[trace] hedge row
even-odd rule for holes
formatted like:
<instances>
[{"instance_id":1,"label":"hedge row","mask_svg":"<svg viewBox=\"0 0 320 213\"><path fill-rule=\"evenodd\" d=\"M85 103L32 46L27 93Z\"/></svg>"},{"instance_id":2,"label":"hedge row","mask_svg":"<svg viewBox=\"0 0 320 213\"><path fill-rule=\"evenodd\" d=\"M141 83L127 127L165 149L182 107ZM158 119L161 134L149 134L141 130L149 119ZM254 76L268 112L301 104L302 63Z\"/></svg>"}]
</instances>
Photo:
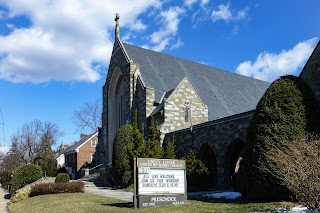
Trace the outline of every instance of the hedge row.
<instances>
[{"instance_id":1,"label":"hedge row","mask_svg":"<svg viewBox=\"0 0 320 213\"><path fill-rule=\"evenodd\" d=\"M29 196L31 197L41 195L49 194L66 193L71 193L84 192L84 183L82 182L71 182L69 183L58 182L54 183L49 183L39 184L32 187L31 192Z\"/></svg>"}]
</instances>

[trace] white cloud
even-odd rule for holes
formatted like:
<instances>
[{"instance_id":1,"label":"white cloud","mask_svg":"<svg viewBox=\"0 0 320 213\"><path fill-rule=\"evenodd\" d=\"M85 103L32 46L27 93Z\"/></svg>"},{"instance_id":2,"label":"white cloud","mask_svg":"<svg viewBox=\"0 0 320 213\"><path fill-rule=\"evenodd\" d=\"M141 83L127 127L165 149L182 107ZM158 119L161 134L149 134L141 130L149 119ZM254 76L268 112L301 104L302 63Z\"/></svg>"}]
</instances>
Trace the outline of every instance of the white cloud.
<instances>
[{"instance_id":1,"label":"white cloud","mask_svg":"<svg viewBox=\"0 0 320 213\"><path fill-rule=\"evenodd\" d=\"M170 40L172 39L170 38L166 38L164 39L158 44L152 48L154 51L161 51L168 45Z\"/></svg>"},{"instance_id":2,"label":"white cloud","mask_svg":"<svg viewBox=\"0 0 320 213\"><path fill-rule=\"evenodd\" d=\"M209 3L210 0L201 0L201 3L200 4L202 7Z\"/></svg>"},{"instance_id":3,"label":"white cloud","mask_svg":"<svg viewBox=\"0 0 320 213\"><path fill-rule=\"evenodd\" d=\"M147 45L143 45L139 47L146 49L150 49L151 48Z\"/></svg>"},{"instance_id":4,"label":"white cloud","mask_svg":"<svg viewBox=\"0 0 320 213\"><path fill-rule=\"evenodd\" d=\"M170 47L170 49L175 49L180 47L184 44L180 39L180 37L177 42Z\"/></svg>"},{"instance_id":5,"label":"white cloud","mask_svg":"<svg viewBox=\"0 0 320 213\"><path fill-rule=\"evenodd\" d=\"M229 5L224 5L222 4L218 6L219 10L213 10L211 17L212 15L212 21L215 22L218 20L223 20L227 22L229 22L231 19L232 18L232 14L229 9Z\"/></svg>"},{"instance_id":6,"label":"white cloud","mask_svg":"<svg viewBox=\"0 0 320 213\"><path fill-rule=\"evenodd\" d=\"M0 146L0 157L2 155L6 155L9 151L10 147L2 146Z\"/></svg>"},{"instance_id":7,"label":"white cloud","mask_svg":"<svg viewBox=\"0 0 320 213\"><path fill-rule=\"evenodd\" d=\"M17 28L12 24L6 24L7 28L13 30Z\"/></svg>"},{"instance_id":8,"label":"white cloud","mask_svg":"<svg viewBox=\"0 0 320 213\"><path fill-rule=\"evenodd\" d=\"M0 5L7 8L8 18L14 18L21 15L30 18L31 27L27 28L14 28L12 32L8 35L0 35L0 69L0 78L6 80L13 82L30 82L39 83L52 80L65 81L88 81L93 82L101 78L98 70L92 64L99 63L102 65L106 65L111 54L114 36L114 18L116 11L121 15L120 23L121 27L127 27L131 30L144 30L147 26L137 17L150 8L160 8L161 2L154 0L147 1L143 0L119 0L106 3L104 0L96 1L84 0L83 1L73 0L66 1L62 0L44 0L40 1L34 0L0 0Z\"/></svg>"},{"instance_id":9,"label":"white cloud","mask_svg":"<svg viewBox=\"0 0 320 213\"><path fill-rule=\"evenodd\" d=\"M243 75L271 82L280 76L288 74L292 74L298 71L298 68L301 68L306 62L306 61L310 56L313 50L315 45L318 38L313 38L308 40L300 42L291 49L286 51L287 50L282 50L282 52L278 54L264 52L259 54L258 59L254 62L246 61L238 65L236 72Z\"/></svg>"},{"instance_id":10,"label":"white cloud","mask_svg":"<svg viewBox=\"0 0 320 213\"><path fill-rule=\"evenodd\" d=\"M197 3L199 0L185 0L184 3L186 6L190 8L193 4ZM200 6L203 7L207 4L208 4L210 0L200 0Z\"/></svg>"},{"instance_id":11,"label":"white cloud","mask_svg":"<svg viewBox=\"0 0 320 213\"><path fill-rule=\"evenodd\" d=\"M198 1L199 0L185 0L184 3L187 7L191 7L192 5Z\"/></svg>"},{"instance_id":12,"label":"white cloud","mask_svg":"<svg viewBox=\"0 0 320 213\"><path fill-rule=\"evenodd\" d=\"M249 7L248 7L244 8L244 9L237 12L237 16L234 18L237 20L245 19L247 15L247 13L249 9Z\"/></svg>"},{"instance_id":13,"label":"white cloud","mask_svg":"<svg viewBox=\"0 0 320 213\"><path fill-rule=\"evenodd\" d=\"M223 20L228 23L228 22L233 21L244 19L246 18L249 8L247 7L242 10L232 13L229 8L231 6L228 4L226 5L222 4L218 6L218 10L213 10L212 14L211 15L212 21L215 22L219 20ZM236 12L236 16L235 14Z\"/></svg>"},{"instance_id":14,"label":"white cloud","mask_svg":"<svg viewBox=\"0 0 320 213\"><path fill-rule=\"evenodd\" d=\"M155 46L152 50L160 51L164 49L169 43L169 42L172 38L171 36L177 35L176 34L178 30L178 26L180 22L180 15L185 12L185 10L179 7L171 7L170 9L166 11L162 11L160 15L161 17L161 22L163 25L160 30L161 31L155 32L151 35L151 42L155 44Z\"/></svg>"}]
</instances>

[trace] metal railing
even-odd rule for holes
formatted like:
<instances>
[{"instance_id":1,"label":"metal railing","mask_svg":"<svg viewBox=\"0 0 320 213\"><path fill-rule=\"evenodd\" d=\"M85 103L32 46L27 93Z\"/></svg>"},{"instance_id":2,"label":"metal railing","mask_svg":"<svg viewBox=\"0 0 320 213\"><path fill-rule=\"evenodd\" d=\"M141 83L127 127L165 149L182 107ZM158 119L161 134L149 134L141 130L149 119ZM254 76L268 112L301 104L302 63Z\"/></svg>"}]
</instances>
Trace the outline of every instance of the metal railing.
<instances>
[{"instance_id":1,"label":"metal railing","mask_svg":"<svg viewBox=\"0 0 320 213\"><path fill-rule=\"evenodd\" d=\"M101 165L98 165L94 167L89 169L89 174L93 174L99 172L100 170L99 171L95 171L96 169L101 167L103 164L99 164Z\"/></svg>"}]
</instances>

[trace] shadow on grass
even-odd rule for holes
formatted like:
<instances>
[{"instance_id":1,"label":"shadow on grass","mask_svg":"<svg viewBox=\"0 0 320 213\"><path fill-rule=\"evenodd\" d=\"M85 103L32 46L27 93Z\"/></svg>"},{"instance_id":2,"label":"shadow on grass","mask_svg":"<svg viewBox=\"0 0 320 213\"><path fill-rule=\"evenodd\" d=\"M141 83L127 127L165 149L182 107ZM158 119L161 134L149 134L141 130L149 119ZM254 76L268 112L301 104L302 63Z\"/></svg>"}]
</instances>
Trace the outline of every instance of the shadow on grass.
<instances>
[{"instance_id":1,"label":"shadow on grass","mask_svg":"<svg viewBox=\"0 0 320 213\"><path fill-rule=\"evenodd\" d=\"M205 202L216 203L232 203L243 204L247 203L247 202L240 198L236 199L221 199L215 198L199 195L188 195L188 200L193 200Z\"/></svg>"},{"instance_id":2,"label":"shadow on grass","mask_svg":"<svg viewBox=\"0 0 320 213\"><path fill-rule=\"evenodd\" d=\"M116 207L125 208L133 208L133 203L132 202L128 202L126 203L117 203L107 204L103 204L101 205L108 206Z\"/></svg>"}]
</instances>

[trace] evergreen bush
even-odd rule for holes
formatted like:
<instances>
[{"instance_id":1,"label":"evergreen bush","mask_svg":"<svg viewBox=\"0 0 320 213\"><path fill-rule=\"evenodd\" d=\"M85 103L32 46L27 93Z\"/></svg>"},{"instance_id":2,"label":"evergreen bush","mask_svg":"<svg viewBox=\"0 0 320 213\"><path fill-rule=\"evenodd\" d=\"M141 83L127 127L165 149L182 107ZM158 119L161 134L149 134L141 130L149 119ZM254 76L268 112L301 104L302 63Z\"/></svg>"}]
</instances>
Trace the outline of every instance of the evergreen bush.
<instances>
[{"instance_id":1,"label":"evergreen bush","mask_svg":"<svg viewBox=\"0 0 320 213\"><path fill-rule=\"evenodd\" d=\"M10 191L11 196L13 196L15 194L16 190L25 186L41 178L42 176L42 171L40 167L36 165L32 164L24 164L26 165L19 166L14 173L13 177L12 178L12 183Z\"/></svg>"},{"instance_id":2,"label":"evergreen bush","mask_svg":"<svg viewBox=\"0 0 320 213\"><path fill-rule=\"evenodd\" d=\"M10 186L11 182L12 176L11 178L12 173L7 171L6 171L2 173L1 173L0 177L1 183L4 188L7 188L8 186L9 184Z\"/></svg>"},{"instance_id":3,"label":"evergreen bush","mask_svg":"<svg viewBox=\"0 0 320 213\"><path fill-rule=\"evenodd\" d=\"M165 158L170 159L177 159L177 157L175 149L175 139L173 135L172 140L168 141L168 143L166 147Z\"/></svg>"},{"instance_id":4,"label":"evergreen bush","mask_svg":"<svg viewBox=\"0 0 320 213\"><path fill-rule=\"evenodd\" d=\"M129 155L128 154L125 150L126 145L131 142L132 134L132 126L130 125L122 125L124 126L120 127L116 134L114 141L113 150L113 161L112 159L113 170L112 168L114 184L123 188L127 187L128 186L132 183L132 173L130 165Z\"/></svg>"},{"instance_id":5,"label":"evergreen bush","mask_svg":"<svg viewBox=\"0 0 320 213\"><path fill-rule=\"evenodd\" d=\"M138 128L137 117L137 109L135 109L132 125L132 134L131 141L126 145L125 150L127 153L129 157L132 168L133 170L133 159L136 157L143 157L145 154L145 146L144 135L142 134L143 130L143 128L141 133Z\"/></svg>"},{"instance_id":6,"label":"evergreen bush","mask_svg":"<svg viewBox=\"0 0 320 213\"><path fill-rule=\"evenodd\" d=\"M158 124L155 124L153 116L151 116L151 118L149 128L148 135L146 139L146 143L144 155L143 157L148 158L155 158L159 159L163 157L164 155L164 151L161 145L161 137L160 139L161 133L158 127Z\"/></svg>"},{"instance_id":7,"label":"evergreen bush","mask_svg":"<svg viewBox=\"0 0 320 213\"><path fill-rule=\"evenodd\" d=\"M280 182L272 174L264 172L259 168L259 161L265 161L264 155L268 150L268 146L266 146L266 141L270 140L279 145L281 141L292 141L298 134L302 134L306 132L317 132L320 130L319 125L319 107L313 92L307 83L300 78L293 76L284 76L272 83L258 104L248 129L244 148L241 154L242 158L237 179L237 187L245 198L253 200L289 200L291 195L290 191L276 182Z\"/></svg>"},{"instance_id":8,"label":"evergreen bush","mask_svg":"<svg viewBox=\"0 0 320 213\"><path fill-rule=\"evenodd\" d=\"M64 173L59 173L56 177L55 182L69 182L70 178L68 174Z\"/></svg>"},{"instance_id":9,"label":"evergreen bush","mask_svg":"<svg viewBox=\"0 0 320 213\"><path fill-rule=\"evenodd\" d=\"M50 152L49 154L42 159L40 166L42 170L46 172L46 176L49 177L55 177L57 174L57 168L55 164L54 155L53 157L53 152Z\"/></svg>"},{"instance_id":10,"label":"evergreen bush","mask_svg":"<svg viewBox=\"0 0 320 213\"><path fill-rule=\"evenodd\" d=\"M209 175L209 173L208 169L203 163L201 160L195 158L195 156L192 150L190 150L186 157L183 157L182 160L186 160L186 167L187 179L187 183L188 187L193 186L201 186L202 184L202 180L206 178L205 177Z\"/></svg>"}]
</instances>

